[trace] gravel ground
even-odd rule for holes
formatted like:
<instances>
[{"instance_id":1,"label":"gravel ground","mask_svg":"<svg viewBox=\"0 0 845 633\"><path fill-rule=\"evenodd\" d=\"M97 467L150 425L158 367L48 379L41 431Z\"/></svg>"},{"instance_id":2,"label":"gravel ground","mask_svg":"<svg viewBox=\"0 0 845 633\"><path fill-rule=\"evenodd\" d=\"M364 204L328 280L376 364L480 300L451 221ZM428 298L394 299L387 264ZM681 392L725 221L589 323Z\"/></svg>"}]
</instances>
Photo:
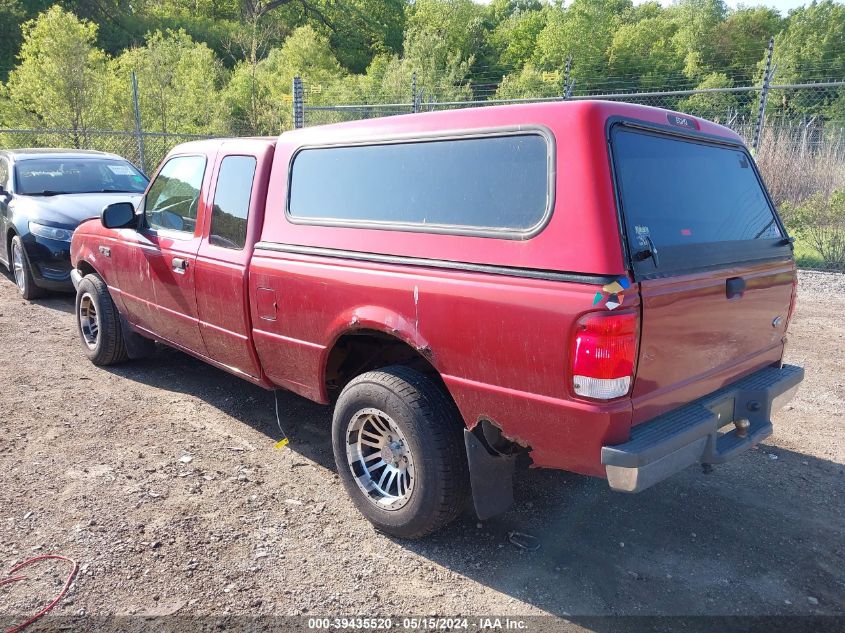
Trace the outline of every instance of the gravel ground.
<instances>
[{"instance_id":1,"label":"gravel ground","mask_svg":"<svg viewBox=\"0 0 845 633\"><path fill-rule=\"evenodd\" d=\"M845 275L801 273L798 310L792 326L788 360L806 366L807 378L793 404L775 418L775 434L763 445L708 475L693 468L638 496L611 493L602 481L560 472L530 471L519 476L516 505L509 513L480 525L470 514L424 542L403 542L378 534L353 509L336 474L330 448L329 409L280 391L279 406L290 447L273 450L280 436L273 411L273 395L172 350L161 349L153 358L105 370L90 365L79 351L70 297L60 296L29 304L19 299L9 278L0 278L0 336L6 373L0 408L0 575L15 563L43 553L62 553L79 561L80 572L67 597L53 611L60 615L368 615L559 615L573 623L568 628L594 628L588 615L726 615L845 614L845 429L842 422L845 397ZM33 568L31 580L0 588L0 615L31 613L49 601L68 573L66 564L52 560ZM532 553L513 546L507 535L514 530L537 536L541 547Z\"/></svg>"}]
</instances>

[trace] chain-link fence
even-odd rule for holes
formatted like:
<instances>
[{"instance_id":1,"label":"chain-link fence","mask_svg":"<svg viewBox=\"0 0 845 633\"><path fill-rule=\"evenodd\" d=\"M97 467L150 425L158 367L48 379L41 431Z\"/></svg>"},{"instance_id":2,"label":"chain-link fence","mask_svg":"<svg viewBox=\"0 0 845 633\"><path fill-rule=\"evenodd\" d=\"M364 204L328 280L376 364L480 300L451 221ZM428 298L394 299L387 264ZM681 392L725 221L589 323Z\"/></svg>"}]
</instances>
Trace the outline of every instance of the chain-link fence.
<instances>
[{"instance_id":1,"label":"chain-link fence","mask_svg":"<svg viewBox=\"0 0 845 633\"><path fill-rule=\"evenodd\" d=\"M810 84L774 85L765 89L761 86L724 89L599 93L578 94L570 82L558 97L499 99L492 98L457 101L440 101L422 91L410 92L417 97L407 102L324 104L330 95L314 90L300 79L294 84L291 121L298 127L428 111L526 102L597 99L629 102L681 111L727 125L743 137L749 145L757 148L757 160L773 198L789 221L790 210L816 196L830 198L835 191L845 191L845 111L840 115L836 104L845 105L845 81ZM213 129L206 135L194 134L147 132L139 127L135 130L100 130L0 129L0 148L46 147L95 149L123 156L150 174L172 147L182 142L215 136Z\"/></svg>"},{"instance_id":2,"label":"chain-link fence","mask_svg":"<svg viewBox=\"0 0 845 633\"><path fill-rule=\"evenodd\" d=\"M171 148L180 143L191 140L206 138L209 136L182 134L170 134L150 132L94 130L75 131L71 130L39 129L0 129L0 148L69 148L97 150L112 153L124 157L146 173L152 172Z\"/></svg>"},{"instance_id":3,"label":"chain-link fence","mask_svg":"<svg viewBox=\"0 0 845 633\"><path fill-rule=\"evenodd\" d=\"M301 106L301 114L293 119L301 120L303 126L310 126L420 112L512 104L597 99L633 103L679 111L728 126L743 134L750 145L762 146L762 137L767 126L782 127L796 126L811 131L805 135L810 147L826 138L824 130L829 129L842 136L845 129L845 80L819 83L791 84L700 89L635 92L591 92L580 94L576 91L551 97L526 95L517 98L499 99L438 100L433 94L423 95L413 101L384 103L326 103L326 95L322 90L312 91L307 84L302 86L302 103L293 102L294 112ZM755 144L755 132L759 135Z\"/></svg>"},{"instance_id":4,"label":"chain-link fence","mask_svg":"<svg viewBox=\"0 0 845 633\"><path fill-rule=\"evenodd\" d=\"M474 96L466 100L437 99L434 93L417 88L415 76L408 90L409 100L387 99L382 103L349 102L331 104L331 96L320 86L310 87L299 78L294 92L293 121L300 127L421 112L522 103L596 99L633 103L678 111L726 125L738 133L753 150L772 197L795 234L800 236L797 255L801 267L845 270L845 110L845 80L808 83L772 84L772 67L767 63L761 85L702 89L600 92L595 90L579 92L566 73L541 73L540 80L549 82L559 89L555 96L544 95L549 89L535 85L514 98L498 98L498 87L470 85L465 92Z\"/></svg>"},{"instance_id":5,"label":"chain-link fence","mask_svg":"<svg viewBox=\"0 0 845 633\"><path fill-rule=\"evenodd\" d=\"M736 131L753 150L772 196L790 221L790 210L817 195L829 199L835 191L845 191L845 80L813 83L770 84L771 71L766 71L762 85L705 89L611 92L579 91L568 78L561 82L559 73L543 74L560 89L557 96L538 96L529 93L515 98L499 99L490 88L486 88L488 97L463 100L439 100L431 93L423 93L414 86L408 90L409 99L405 101L392 100L385 103L327 103L329 96L322 89L310 89L307 83L300 84L301 101L294 100L294 120L308 126L420 112L521 103L598 99L639 104L678 111L726 125ZM843 267L843 263L822 262L822 266ZM475 86L470 86L472 94L476 93ZM845 235L845 218L841 229Z\"/></svg>"}]
</instances>

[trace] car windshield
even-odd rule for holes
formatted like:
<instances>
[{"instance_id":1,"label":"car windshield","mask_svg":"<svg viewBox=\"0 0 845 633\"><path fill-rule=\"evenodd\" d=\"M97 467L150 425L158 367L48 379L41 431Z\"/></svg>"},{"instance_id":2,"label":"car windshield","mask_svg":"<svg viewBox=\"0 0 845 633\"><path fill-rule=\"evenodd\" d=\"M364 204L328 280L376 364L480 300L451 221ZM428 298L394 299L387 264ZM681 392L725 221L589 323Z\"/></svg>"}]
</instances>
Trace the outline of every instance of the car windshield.
<instances>
[{"instance_id":1,"label":"car windshield","mask_svg":"<svg viewBox=\"0 0 845 633\"><path fill-rule=\"evenodd\" d=\"M57 158L27 159L19 161L15 164L16 189L18 193L28 195L50 195L106 192L143 193L147 184L147 178L127 161L107 158Z\"/></svg>"}]
</instances>

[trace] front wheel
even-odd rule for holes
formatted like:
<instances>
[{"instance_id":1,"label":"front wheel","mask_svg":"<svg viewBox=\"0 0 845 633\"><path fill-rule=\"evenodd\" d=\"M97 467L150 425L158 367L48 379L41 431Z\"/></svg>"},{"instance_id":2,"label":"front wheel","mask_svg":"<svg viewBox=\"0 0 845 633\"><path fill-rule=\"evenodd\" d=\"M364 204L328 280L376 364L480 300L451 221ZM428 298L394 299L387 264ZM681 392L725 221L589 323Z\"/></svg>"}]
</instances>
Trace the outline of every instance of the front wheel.
<instances>
[{"instance_id":1,"label":"front wheel","mask_svg":"<svg viewBox=\"0 0 845 633\"><path fill-rule=\"evenodd\" d=\"M11 266L14 278L20 294L24 299L31 300L43 296L44 291L35 284L31 266L25 251L23 242L19 236L14 236L11 242L11 250L10 254Z\"/></svg>"},{"instance_id":2,"label":"front wheel","mask_svg":"<svg viewBox=\"0 0 845 633\"><path fill-rule=\"evenodd\" d=\"M82 279L78 286L75 305L76 319L84 353L94 365L106 366L122 362L128 358L118 312L108 291L107 284L96 274L89 274Z\"/></svg>"},{"instance_id":3,"label":"front wheel","mask_svg":"<svg viewBox=\"0 0 845 633\"><path fill-rule=\"evenodd\" d=\"M404 366L394 366L356 376L343 390L335 408L332 426L333 446L338 472L348 493L361 513L382 532L405 538L419 538L445 526L463 511L469 496L469 480L460 418L456 409L443 390L428 377Z\"/></svg>"}]
</instances>

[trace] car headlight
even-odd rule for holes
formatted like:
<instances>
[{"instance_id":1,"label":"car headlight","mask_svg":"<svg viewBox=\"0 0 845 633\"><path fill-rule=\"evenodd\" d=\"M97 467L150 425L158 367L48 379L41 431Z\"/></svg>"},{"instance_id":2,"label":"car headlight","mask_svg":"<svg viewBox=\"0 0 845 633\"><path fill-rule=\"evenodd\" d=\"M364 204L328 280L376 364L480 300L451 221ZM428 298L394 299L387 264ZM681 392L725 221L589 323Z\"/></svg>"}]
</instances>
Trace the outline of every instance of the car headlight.
<instances>
[{"instance_id":1,"label":"car headlight","mask_svg":"<svg viewBox=\"0 0 845 633\"><path fill-rule=\"evenodd\" d=\"M32 222L29 222L29 230L33 235L47 239L66 242L70 242L72 237L73 231L44 225Z\"/></svg>"}]
</instances>

